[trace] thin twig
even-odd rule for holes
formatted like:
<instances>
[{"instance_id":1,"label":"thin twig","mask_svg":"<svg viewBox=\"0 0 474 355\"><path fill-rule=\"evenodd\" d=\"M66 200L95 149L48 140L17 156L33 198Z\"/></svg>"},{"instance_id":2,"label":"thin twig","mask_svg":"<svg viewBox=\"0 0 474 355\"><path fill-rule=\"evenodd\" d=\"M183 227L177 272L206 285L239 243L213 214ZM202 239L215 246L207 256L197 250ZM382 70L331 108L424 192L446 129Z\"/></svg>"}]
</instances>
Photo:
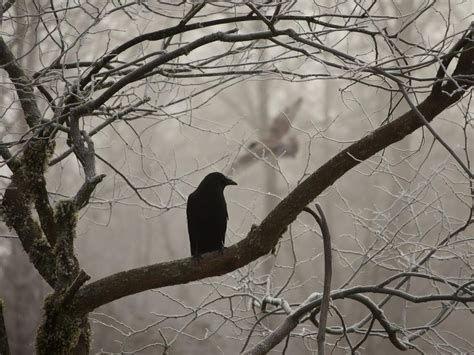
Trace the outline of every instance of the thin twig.
<instances>
[{"instance_id":1,"label":"thin twig","mask_svg":"<svg viewBox=\"0 0 474 355\"><path fill-rule=\"evenodd\" d=\"M372 329L375 322L375 317L372 315L370 324L362 339L354 346L352 350L352 354L355 354L357 349L367 340L370 334Z\"/></svg>"},{"instance_id":2,"label":"thin twig","mask_svg":"<svg viewBox=\"0 0 474 355\"><path fill-rule=\"evenodd\" d=\"M397 348L404 351L410 349L409 345L404 343L397 337L397 333L399 329L391 324L391 323L386 317L382 309L378 307L376 303L366 296L361 294L354 294L347 297L357 301L365 305L370 311L375 319L377 319L384 329L393 345Z\"/></svg>"}]
</instances>

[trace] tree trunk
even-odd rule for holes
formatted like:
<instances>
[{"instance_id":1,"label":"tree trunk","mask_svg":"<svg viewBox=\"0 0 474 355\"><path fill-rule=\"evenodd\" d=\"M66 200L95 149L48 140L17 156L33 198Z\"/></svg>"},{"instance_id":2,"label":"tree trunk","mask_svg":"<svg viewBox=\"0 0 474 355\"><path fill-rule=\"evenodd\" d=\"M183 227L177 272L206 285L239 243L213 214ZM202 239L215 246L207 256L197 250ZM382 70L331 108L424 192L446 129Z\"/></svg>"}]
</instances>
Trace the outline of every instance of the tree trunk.
<instances>
[{"instance_id":1,"label":"tree trunk","mask_svg":"<svg viewBox=\"0 0 474 355\"><path fill-rule=\"evenodd\" d=\"M54 294L48 297L45 303L45 315L43 321L38 330L36 344L36 351L38 355L63 354L85 355L89 354L90 342L90 325L87 316L79 317L72 315L64 309L61 305L55 302Z\"/></svg>"}]
</instances>

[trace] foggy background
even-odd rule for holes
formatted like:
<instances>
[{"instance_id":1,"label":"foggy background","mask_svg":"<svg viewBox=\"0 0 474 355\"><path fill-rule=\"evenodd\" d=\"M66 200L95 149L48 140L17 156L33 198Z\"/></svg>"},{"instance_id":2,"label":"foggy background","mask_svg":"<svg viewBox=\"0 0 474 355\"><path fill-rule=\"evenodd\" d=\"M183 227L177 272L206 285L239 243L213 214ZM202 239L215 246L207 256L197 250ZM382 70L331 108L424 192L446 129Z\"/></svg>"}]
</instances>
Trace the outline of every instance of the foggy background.
<instances>
[{"instance_id":1,"label":"foggy background","mask_svg":"<svg viewBox=\"0 0 474 355\"><path fill-rule=\"evenodd\" d=\"M88 207L81 211L76 250L83 268L94 280L122 270L190 256L185 211L186 199L205 175L213 171L224 172L239 184L225 189L229 215L226 246L245 238L252 224L258 224L298 183L350 143L410 109L399 93L337 78L338 73L332 70L329 76L289 82L276 75L237 76L223 85L224 78L191 78L180 80L154 76L134 89L133 96L151 98L140 118L119 121L94 137L96 152L109 163L97 161L97 172L107 174ZM333 289L379 283L395 272L408 269L419 255L465 223L472 205L468 181L445 149L425 130L420 130L353 169L317 199L327 216L333 239ZM247 338L241 328L249 330L255 322L251 298L242 296L248 293L260 297L269 294L285 298L290 304L303 302L311 293L322 291L323 254L319 229L310 216L302 214L282 237L275 256L269 255L229 274L182 285L149 291L113 302L90 314L93 332L92 353L127 353L156 354L164 351L157 343L173 342L169 354L208 353L238 354ZM0 237L0 297L5 300L7 329L13 354L31 354L43 300L50 290L30 264L17 239ZM99 55L132 37L176 24L185 9L152 3L168 16L160 16L137 6L132 9L133 18L120 10L106 18L68 54L69 60L95 60ZM403 32L403 38L415 42L434 43L469 26L470 2L439 2ZM284 147L292 147L290 154L284 149L278 157L267 154L242 167L235 163L249 151L249 145L267 135L274 118L301 98L301 105L282 140ZM437 329L439 335L415 342L423 349L434 349L428 341L453 345L438 348L439 353L455 353L453 348L472 349L473 312L456 310ZM19 18L13 43L16 54L26 54L20 61L30 74L44 67L54 55L55 48L47 41L29 51L43 29L36 30L33 19ZM466 127L466 119L455 105L435 119L432 125L461 157L472 153L472 123ZM426 267L435 275L448 279L472 273L472 244L459 242L436 254ZM72 195L82 184L82 172L73 154L48 171L48 187L54 201ZM406 304L393 298L383 310L393 323L417 326L429 321L441 306ZM424 1L383 1L378 4L380 13L404 17L378 25L393 32L415 14ZM342 38L336 33L322 40L354 54L371 52L373 42ZM323 65L301 58L285 60L279 70L329 74ZM367 316L366 309L350 300L334 302L349 325ZM12 140L26 130L11 116L2 118L0 131L4 141ZM386 339L370 337L362 354L399 353ZM270 48L248 56L235 56L232 61L263 61L285 53L280 49ZM160 49L161 43L152 42L130 49L121 60L131 60ZM71 37L84 30L94 20L84 15L67 17ZM304 354L316 349L316 343L292 337L287 353ZM433 293L431 282L415 280L404 289L417 294ZM200 49L184 58L189 62L210 55L218 44ZM270 316L262 322L271 329L283 321L281 315ZM30 3L19 1L18 14L36 11ZM325 11L337 13L354 5L346 2L330 7ZM2 112L6 111L11 98L1 87ZM314 12L315 4L302 2L294 10ZM435 66L417 72L417 76L434 76ZM408 60L417 52L398 43ZM198 91L214 82L222 84L197 96ZM68 147L64 141L56 147L55 157ZM211 30L189 33L187 41ZM334 312L328 325L341 325ZM328 344L334 344L339 337L328 335ZM462 235L472 238L472 225ZM317 331L308 325L300 333ZM429 89L420 87L420 100ZM0 234L12 235L4 225ZM202 14L211 17L216 7ZM134 191L123 177L140 190ZM343 349L336 349L333 354L344 354ZM9 175L4 166L0 175ZM264 26L254 22L254 30ZM89 127L97 125L91 117ZM247 23L242 30L253 29ZM271 62L261 68L271 69Z\"/></svg>"}]
</instances>

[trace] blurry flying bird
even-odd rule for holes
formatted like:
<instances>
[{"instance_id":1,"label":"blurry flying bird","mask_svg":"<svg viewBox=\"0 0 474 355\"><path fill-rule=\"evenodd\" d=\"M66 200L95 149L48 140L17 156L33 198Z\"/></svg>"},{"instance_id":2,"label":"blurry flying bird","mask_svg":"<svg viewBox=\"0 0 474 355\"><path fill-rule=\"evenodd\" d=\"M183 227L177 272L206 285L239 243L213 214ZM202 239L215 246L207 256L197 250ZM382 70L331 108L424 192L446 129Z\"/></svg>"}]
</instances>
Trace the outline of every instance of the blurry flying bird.
<instances>
[{"instance_id":1,"label":"blurry flying bird","mask_svg":"<svg viewBox=\"0 0 474 355\"><path fill-rule=\"evenodd\" d=\"M284 139L288 134L290 130L292 121L296 118L298 112L302 105L303 99L299 98L272 119L273 120L264 135L257 140L252 141L247 147L247 151L235 160L229 170L234 171L242 168L260 159L265 158L266 155L272 154L277 158L282 157L294 157L298 150L298 142L294 136L290 136L286 141Z\"/></svg>"},{"instance_id":2,"label":"blurry flying bird","mask_svg":"<svg viewBox=\"0 0 474 355\"><path fill-rule=\"evenodd\" d=\"M208 252L220 250L224 249L225 238L228 216L226 202L224 196L224 188L229 185L236 185L238 184L217 171L207 175L202 181L194 192L189 195L187 205L187 219L191 250L191 255L196 256Z\"/></svg>"}]
</instances>

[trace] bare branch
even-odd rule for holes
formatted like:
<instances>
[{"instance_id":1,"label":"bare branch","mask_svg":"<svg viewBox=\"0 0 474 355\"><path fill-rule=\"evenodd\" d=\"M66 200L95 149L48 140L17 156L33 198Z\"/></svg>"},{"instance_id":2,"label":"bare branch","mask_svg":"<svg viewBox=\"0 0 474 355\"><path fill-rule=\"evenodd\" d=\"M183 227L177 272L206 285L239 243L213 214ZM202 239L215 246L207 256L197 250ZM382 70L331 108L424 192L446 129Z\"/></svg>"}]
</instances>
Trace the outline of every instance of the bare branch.
<instances>
[{"instance_id":1,"label":"bare branch","mask_svg":"<svg viewBox=\"0 0 474 355\"><path fill-rule=\"evenodd\" d=\"M41 120L41 115L36 102L36 98L34 94L33 86L31 81L17 62L16 59L2 37L0 37L0 67L7 71L11 81L14 85L22 107L26 122L27 122L30 128L32 128L39 124Z\"/></svg>"},{"instance_id":2,"label":"bare branch","mask_svg":"<svg viewBox=\"0 0 474 355\"><path fill-rule=\"evenodd\" d=\"M7 225L11 228L14 228L21 242L24 249L29 256L35 267L45 280L53 287L56 280L54 265L51 261L54 260L54 255L51 247L47 241L42 235L41 228L34 219L29 204L30 200L26 195L23 187L14 181L8 187L4 194L2 205L2 213L6 220Z\"/></svg>"},{"instance_id":3,"label":"bare branch","mask_svg":"<svg viewBox=\"0 0 474 355\"><path fill-rule=\"evenodd\" d=\"M322 209L319 204L315 204L320 216L320 223L319 223L322 232L324 253L324 276L323 291L320 314L318 334L317 336L318 346L318 354L324 355L325 335L328 314L330 303L331 282L332 274L332 265L331 242L331 238L327 221Z\"/></svg>"},{"instance_id":4,"label":"bare branch","mask_svg":"<svg viewBox=\"0 0 474 355\"><path fill-rule=\"evenodd\" d=\"M403 351L409 349L409 347L398 339L397 335L398 329L391 324L389 320L385 316L383 310L377 306L374 302L367 297L363 295L359 294L355 294L348 297L355 300L356 300L364 304L371 312L373 316L382 326L388 335L390 340L394 346Z\"/></svg>"},{"instance_id":5,"label":"bare branch","mask_svg":"<svg viewBox=\"0 0 474 355\"><path fill-rule=\"evenodd\" d=\"M126 75L115 83L97 98L74 109L75 115L80 116L93 110L98 108L107 101L122 88L131 83L142 78L146 74L161 65L181 56L188 54L192 51L207 44L218 41L227 42L234 42L249 41L259 39L266 39L282 35L290 35L294 31L290 29L286 30L280 30L275 32L267 31L258 32L240 35L232 34L238 30L233 30L226 32L218 32L207 35L180 47L173 51L164 54Z\"/></svg>"},{"instance_id":6,"label":"bare branch","mask_svg":"<svg viewBox=\"0 0 474 355\"><path fill-rule=\"evenodd\" d=\"M9 8L14 4L16 0L7 0L2 6L1 12L3 17L3 14L6 10L7 12Z\"/></svg>"},{"instance_id":7,"label":"bare branch","mask_svg":"<svg viewBox=\"0 0 474 355\"><path fill-rule=\"evenodd\" d=\"M79 210L86 206L88 202L91 195L95 189L96 186L105 178L106 174L101 174L90 178L86 177L86 180L76 194L74 198L74 202L77 209Z\"/></svg>"}]
</instances>

